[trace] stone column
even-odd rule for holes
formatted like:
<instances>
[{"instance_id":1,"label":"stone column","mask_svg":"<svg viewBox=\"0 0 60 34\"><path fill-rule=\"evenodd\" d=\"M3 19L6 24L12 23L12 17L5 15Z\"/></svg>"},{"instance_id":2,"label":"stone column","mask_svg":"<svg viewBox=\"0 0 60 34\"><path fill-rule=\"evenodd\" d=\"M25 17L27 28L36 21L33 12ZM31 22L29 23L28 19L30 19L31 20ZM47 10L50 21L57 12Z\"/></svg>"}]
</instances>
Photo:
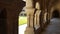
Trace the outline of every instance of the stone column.
<instances>
[{"instance_id":1,"label":"stone column","mask_svg":"<svg viewBox=\"0 0 60 34\"><path fill-rule=\"evenodd\" d=\"M34 13L35 9L33 7L33 0L26 0L26 7L27 19L28 23L27 21L27 26L25 32L25 34L34 34L34 20L33 16L34 18Z\"/></svg>"},{"instance_id":2,"label":"stone column","mask_svg":"<svg viewBox=\"0 0 60 34\"><path fill-rule=\"evenodd\" d=\"M48 24L50 23L51 15L50 11L51 13L50 6L47 10L47 19L46 17L47 21L47 25Z\"/></svg>"},{"instance_id":3,"label":"stone column","mask_svg":"<svg viewBox=\"0 0 60 34\"><path fill-rule=\"evenodd\" d=\"M44 21L43 19L44 23L43 21L44 25L46 22L47 11L46 13L45 11L44 16Z\"/></svg>"},{"instance_id":4,"label":"stone column","mask_svg":"<svg viewBox=\"0 0 60 34\"><path fill-rule=\"evenodd\" d=\"M45 9L43 15L43 17L44 15L43 20L44 25L46 22L47 10L48 9Z\"/></svg>"},{"instance_id":5,"label":"stone column","mask_svg":"<svg viewBox=\"0 0 60 34\"><path fill-rule=\"evenodd\" d=\"M34 17L35 15L34 20L34 27L36 27L37 21L37 15L35 13Z\"/></svg>"},{"instance_id":6,"label":"stone column","mask_svg":"<svg viewBox=\"0 0 60 34\"><path fill-rule=\"evenodd\" d=\"M44 27L44 12L45 14L44 10L41 10L40 19L40 23L41 31Z\"/></svg>"},{"instance_id":7,"label":"stone column","mask_svg":"<svg viewBox=\"0 0 60 34\"><path fill-rule=\"evenodd\" d=\"M36 4L36 8L37 10L35 16L35 27L37 30L40 26L40 22L38 21L40 21L39 16L41 11L40 10L40 5L38 1Z\"/></svg>"}]
</instances>

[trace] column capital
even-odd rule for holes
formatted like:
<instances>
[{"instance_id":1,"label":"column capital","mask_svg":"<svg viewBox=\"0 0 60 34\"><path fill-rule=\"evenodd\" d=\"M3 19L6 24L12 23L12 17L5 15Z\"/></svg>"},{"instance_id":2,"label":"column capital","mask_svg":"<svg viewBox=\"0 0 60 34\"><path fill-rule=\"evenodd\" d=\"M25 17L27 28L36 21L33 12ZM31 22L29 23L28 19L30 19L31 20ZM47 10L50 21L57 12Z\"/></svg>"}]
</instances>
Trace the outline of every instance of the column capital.
<instances>
[{"instance_id":1,"label":"column capital","mask_svg":"<svg viewBox=\"0 0 60 34\"><path fill-rule=\"evenodd\" d=\"M29 14L33 15L35 10L35 8L26 8L26 13Z\"/></svg>"},{"instance_id":2,"label":"column capital","mask_svg":"<svg viewBox=\"0 0 60 34\"><path fill-rule=\"evenodd\" d=\"M26 0L26 7L33 7L33 0Z\"/></svg>"},{"instance_id":3,"label":"column capital","mask_svg":"<svg viewBox=\"0 0 60 34\"><path fill-rule=\"evenodd\" d=\"M40 9L40 5L39 2L36 2L36 9Z\"/></svg>"}]
</instances>

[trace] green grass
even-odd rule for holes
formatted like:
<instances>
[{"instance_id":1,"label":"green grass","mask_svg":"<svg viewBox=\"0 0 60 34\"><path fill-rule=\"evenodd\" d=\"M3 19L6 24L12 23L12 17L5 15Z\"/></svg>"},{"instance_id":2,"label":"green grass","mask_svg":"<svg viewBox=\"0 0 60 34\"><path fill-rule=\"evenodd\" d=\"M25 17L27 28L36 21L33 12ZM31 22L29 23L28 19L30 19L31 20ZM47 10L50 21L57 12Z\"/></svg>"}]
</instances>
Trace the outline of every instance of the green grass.
<instances>
[{"instance_id":1,"label":"green grass","mask_svg":"<svg viewBox=\"0 0 60 34\"><path fill-rule=\"evenodd\" d=\"M19 23L17 24L22 25L27 23L27 17L25 16L19 16Z\"/></svg>"}]
</instances>

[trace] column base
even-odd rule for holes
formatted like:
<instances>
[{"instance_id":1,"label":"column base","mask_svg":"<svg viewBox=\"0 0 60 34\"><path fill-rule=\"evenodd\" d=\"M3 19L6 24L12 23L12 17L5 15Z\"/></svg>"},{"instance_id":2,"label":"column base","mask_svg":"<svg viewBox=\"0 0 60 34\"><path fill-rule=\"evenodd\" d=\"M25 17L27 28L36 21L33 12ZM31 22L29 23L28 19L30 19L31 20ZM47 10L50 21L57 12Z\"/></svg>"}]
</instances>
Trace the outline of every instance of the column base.
<instances>
[{"instance_id":1,"label":"column base","mask_svg":"<svg viewBox=\"0 0 60 34\"><path fill-rule=\"evenodd\" d=\"M40 29L40 25L36 25L35 28L36 31L39 27Z\"/></svg>"},{"instance_id":2,"label":"column base","mask_svg":"<svg viewBox=\"0 0 60 34\"><path fill-rule=\"evenodd\" d=\"M25 34L34 34L34 28L30 27L27 27L25 31Z\"/></svg>"}]
</instances>

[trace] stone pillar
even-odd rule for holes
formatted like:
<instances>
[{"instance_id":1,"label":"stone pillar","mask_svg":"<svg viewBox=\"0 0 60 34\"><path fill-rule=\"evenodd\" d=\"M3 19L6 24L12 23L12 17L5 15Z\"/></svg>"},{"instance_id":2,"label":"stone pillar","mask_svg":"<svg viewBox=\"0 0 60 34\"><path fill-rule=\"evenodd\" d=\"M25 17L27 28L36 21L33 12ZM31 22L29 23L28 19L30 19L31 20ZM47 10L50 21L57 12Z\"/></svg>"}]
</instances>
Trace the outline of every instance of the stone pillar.
<instances>
[{"instance_id":1,"label":"stone pillar","mask_svg":"<svg viewBox=\"0 0 60 34\"><path fill-rule=\"evenodd\" d=\"M25 34L34 34L34 20L33 16L34 18L34 13L35 9L33 7L33 0L26 0L26 7L27 19L28 23L27 21L27 26L25 32Z\"/></svg>"},{"instance_id":2,"label":"stone pillar","mask_svg":"<svg viewBox=\"0 0 60 34\"><path fill-rule=\"evenodd\" d=\"M35 19L34 24L36 29L40 27L40 16L39 16L41 11L39 10L37 10L35 15Z\"/></svg>"},{"instance_id":3,"label":"stone pillar","mask_svg":"<svg viewBox=\"0 0 60 34\"><path fill-rule=\"evenodd\" d=\"M44 16L44 20L43 21L45 22L43 22L45 25L46 21L47 12L45 12Z\"/></svg>"},{"instance_id":4,"label":"stone pillar","mask_svg":"<svg viewBox=\"0 0 60 34\"><path fill-rule=\"evenodd\" d=\"M40 10L40 5L38 1L36 4L36 8L37 10L35 16L35 27L37 30L40 26L40 22L38 21L40 21L39 16L41 11Z\"/></svg>"},{"instance_id":5,"label":"stone pillar","mask_svg":"<svg viewBox=\"0 0 60 34\"><path fill-rule=\"evenodd\" d=\"M48 26L47 25L47 12L45 12L44 15L44 21L43 19L44 27Z\"/></svg>"},{"instance_id":6,"label":"stone pillar","mask_svg":"<svg viewBox=\"0 0 60 34\"><path fill-rule=\"evenodd\" d=\"M41 10L40 19L40 23L41 31L44 27L44 12L45 14L44 10Z\"/></svg>"},{"instance_id":7,"label":"stone pillar","mask_svg":"<svg viewBox=\"0 0 60 34\"><path fill-rule=\"evenodd\" d=\"M34 27L36 27L37 21L37 15L35 13L34 17L35 15L34 20Z\"/></svg>"},{"instance_id":8,"label":"stone pillar","mask_svg":"<svg viewBox=\"0 0 60 34\"><path fill-rule=\"evenodd\" d=\"M50 12L48 12L48 20L49 24L51 19L50 18Z\"/></svg>"},{"instance_id":9,"label":"stone pillar","mask_svg":"<svg viewBox=\"0 0 60 34\"><path fill-rule=\"evenodd\" d=\"M50 11L51 13L50 8L50 6L47 10L47 19L46 17L47 21L47 24L51 23L50 22L51 16L49 15L51 15Z\"/></svg>"},{"instance_id":10,"label":"stone pillar","mask_svg":"<svg viewBox=\"0 0 60 34\"><path fill-rule=\"evenodd\" d=\"M31 9L29 8L30 9L25 11L29 11L27 13L27 22L28 20L27 27L25 33L26 34L34 34L34 17L33 19L34 15L33 13L34 9L32 7Z\"/></svg>"},{"instance_id":11,"label":"stone pillar","mask_svg":"<svg viewBox=\"0 0 60 34\"><path fill-rule=\"evenodd\" d=\"M44 15L43 19L43 23L46 24L46 19L47 13L47 9L45 9L44 12L43 17Z\"/></svg>"}]
</instances>

